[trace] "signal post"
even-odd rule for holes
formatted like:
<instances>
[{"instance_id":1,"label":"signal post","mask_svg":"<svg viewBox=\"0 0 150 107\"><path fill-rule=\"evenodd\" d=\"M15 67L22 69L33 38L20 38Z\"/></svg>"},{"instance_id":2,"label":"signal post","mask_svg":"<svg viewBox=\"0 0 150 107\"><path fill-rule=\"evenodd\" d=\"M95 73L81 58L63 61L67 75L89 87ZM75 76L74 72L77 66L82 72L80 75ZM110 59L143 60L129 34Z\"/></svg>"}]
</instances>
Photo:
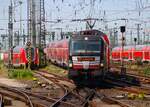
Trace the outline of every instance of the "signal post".
<instances>
[{"instance_id":1,"label":"signal post","mask_svg":"<svg viewBox=\"0 0 150 107\"><path fill-rule=\"evenodd\" d=\"M122 50L121 54L122 52L121 57L121 73L122 77L124 75L126 75L126 67L124 65L124 60L123 55L124 51L125 39L124 35L125 31L125 26L120 26L120 31L122 34L122 40L121 38L122 42Z\"/></svg>"}]
</instances>

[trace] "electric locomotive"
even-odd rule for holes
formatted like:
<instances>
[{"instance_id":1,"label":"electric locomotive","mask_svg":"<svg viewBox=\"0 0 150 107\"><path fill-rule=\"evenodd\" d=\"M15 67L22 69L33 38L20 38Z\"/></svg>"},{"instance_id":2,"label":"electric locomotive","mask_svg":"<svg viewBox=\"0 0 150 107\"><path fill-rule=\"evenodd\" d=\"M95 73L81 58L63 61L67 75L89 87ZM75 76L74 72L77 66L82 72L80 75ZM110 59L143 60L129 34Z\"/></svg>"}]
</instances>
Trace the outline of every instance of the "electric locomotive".
<instances>
[{"instance_id":1,"label":"electric locomotive","mask_svg":"<svg viewBox=\"0 0 150 107\"><path fill-rule=\"evenodd\" d=\"M100 31L96 30L84 30L86 31L82 31L72 34L72 36L68 39L55 42L52 42L48 44L46 50L45 50L48 61L49 60L52 62L61 66L67 66L68 68L68 76L71 78L77 77L79 76L102 77L106 74L109 69L109 64L110 60L109 55L110 57L109 48L109 41L107 35Z\"/></svg>"}]
</instances>

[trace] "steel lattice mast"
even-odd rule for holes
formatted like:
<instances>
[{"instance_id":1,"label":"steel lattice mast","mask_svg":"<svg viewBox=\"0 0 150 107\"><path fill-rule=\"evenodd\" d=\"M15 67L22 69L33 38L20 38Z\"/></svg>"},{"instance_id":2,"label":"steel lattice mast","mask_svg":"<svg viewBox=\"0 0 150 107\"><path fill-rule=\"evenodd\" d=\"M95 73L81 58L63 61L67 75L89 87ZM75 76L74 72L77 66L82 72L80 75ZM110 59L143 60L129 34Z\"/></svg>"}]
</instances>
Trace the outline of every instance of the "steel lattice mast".
<instances>
[{"instance_id":1,"label":"steel lattice mast","mask_svg":"<svg viewBox=\"0 0 150 107\"><path fill-rule=\"evenodd\" d=\"M46 47L46 43L45 36L46 35L45 30L45 11L44 0L40 0L40 18L39 22L40 20L39 25L39 31L40 29L39 34L39 38L38 36L39 40L38 43L39 41L39 45L38 48L39 46L40 55L39 60L40 66L42 66L46 64L46 57L44 53L44 48Z\"/></svg>"},{"instance_id":2,"label":"steel lattice mast","mask_svg":"<svg viewBox=\"0 0 150 107\"><path fill-rule=\"evenodd\" d=\"M32 28L31 23L32 19L31 21L32 18L31 15L32 17L31 12L32 14L32 10L31 3L32 5L32 0L27 0L27 19L28 17L27 24L27 30L28 34L27 37L27 41L31 41L31 37L32 33L30 32L32 32Z\"/></svg>"},{"instance_id":3,"label":"steel lattice mast","mask_svg":"<svg viewBox=\"0 0 150 107\"><path fill-rule=\"evenodd\" d=\"M13 48L12 50L13 46L13 9L12 0L10 1L11 3L9 7L9 12L8 10L9 14L9 18L8 27L9 39L8 37L9 41L9 68L11 68L12 64L13 57L12 56Z\"/></svg>"},{"instance_id":4,"label":"steel lattice mast","mask_svg":"<svg viewBox=\"0 0 150 107\"><path fill-rule=\"evenodd\" d=\"M36 21L35 17L36 15L35 8L36 4L35 6L35 1L33 0L27 0L27 9L28 7L27 11L28 9L27 15L28 13L28 34L27 41L30 41L33 46L36 46Z\"/></svg>"},{"instance_id":5,"label":"steel lattice mast","mask_svg":"<svg viewBox=\"0 0 150 107\"><path fill-rule=\"evenodd\" d=\"M27 50L28 64L28 69L32 68L31 67L31 64L32 60L31 62L32 57L31 59L32 54L31 56L32 52L31 54L31 45L34 46L36 46L36 27L35 12L35 4L34 0L27 0L27 11L28 23L27 28L28 26L28 33L27 40L27 44L28 50L27 48L28 52Z\"/></svg>"},{"instance_id":6,"label":"steel lattice mast","mask_svg":"<svg viewBox=\"0 0 150 107\"><path fill-rule=\"evenodd\" d=\"M44 49L46 45L45 40L45 11L44 4L44 0L40 0L40 31L39 44L39 48L40 46L43 50Z\"/></svg>"},{"instance_id":7,"label":"steel lattice mast","mask_svg":"<svg viewBox=\"0 0 150 107\"><path fill-rule=\"evenodd\" d=\"M39 50L39 65L41 66L45 65L46 59L45 54L44 56L44 51L43 51L46 46L45 37L45 15L44 0L30 0L26 1L28 2L27 4L28 8L27 6L28 10L28 41L31 42L31 43L33 46L38 48Z\"/></svg>"}]
</instances>

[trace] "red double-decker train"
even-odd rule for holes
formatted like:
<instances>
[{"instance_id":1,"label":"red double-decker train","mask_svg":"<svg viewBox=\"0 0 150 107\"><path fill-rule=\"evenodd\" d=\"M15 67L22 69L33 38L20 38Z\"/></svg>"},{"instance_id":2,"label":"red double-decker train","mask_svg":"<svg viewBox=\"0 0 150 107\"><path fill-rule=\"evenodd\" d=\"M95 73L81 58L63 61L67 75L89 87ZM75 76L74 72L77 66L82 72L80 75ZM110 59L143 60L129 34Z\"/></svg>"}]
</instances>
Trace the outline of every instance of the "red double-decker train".
<instances>
[{"instance_id":1,"label":"red double-decker train","mask_svg":"<svg viewBox=\"0 0 150 107\"><path fill-rule=\"evenodd\" d=\"M12 60L13 58L12 63L13 67L15 67L28 66L29 59L28 48L27 46L16 46L13 48L13 51L12 56L13 56ZM38 56L39 58L39 53L37 48L33 47L29 48L31 49L30 57L31 61L31 67L34 67L38 65L39 63ZM3 53L3 60L5 65L8 66L9 62L9 52L7 51Z\"/></svg>"},{"instance_id":2,"label":"red double-decker train","mask_svg":"<svg viewBox=\"0 0 150 107\"><path fill-rule=\"evenodd\" d=\"M47 58L47 60L64 67L68 67L68 76L71 78L78 76L86 75L93 77L104 77L104 76L109 69L110 58L109 47L109 41L107 35L100 31L96 30L84 30L86 31L82 31L72 34L70 38L71 39L67 39L49 43L46 48L45 51Z\"/></svg>"},{"instance_id":3,"label":"red double-decker train","mask_svg":"<svg viewBox=\"0 0 150 107\"><path fill-rule=\"evenodd\" d=\"M113 62L114 61L121 61L123 59L126 61L135 61L137 60L143 62L150 62L150 46L148 45L138 45L134 46L125 46L122 52L122 48L120 47L116 47L112 50L112 54L111 54Z\"/></svg>"}]
</instances>

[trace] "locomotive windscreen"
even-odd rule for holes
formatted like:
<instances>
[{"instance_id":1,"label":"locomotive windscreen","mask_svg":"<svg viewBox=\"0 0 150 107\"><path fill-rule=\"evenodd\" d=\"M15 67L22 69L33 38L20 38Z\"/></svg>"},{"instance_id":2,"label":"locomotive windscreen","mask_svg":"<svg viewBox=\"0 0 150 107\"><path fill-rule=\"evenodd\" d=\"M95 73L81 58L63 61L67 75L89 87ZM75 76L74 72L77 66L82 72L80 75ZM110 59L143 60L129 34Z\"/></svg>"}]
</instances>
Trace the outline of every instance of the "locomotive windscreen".
<instances>
[{"instance_id":1,"label":"locomotive windscreen","mask_svg":"<svg viewBox=\"0 0 150 107\"><path fill-rule=\"evenodd\" d=\"M89 55L89 54L94 55L95 55L99 54L101 50L101 46L102 42L101 40L97 41L93 40L95 41L91 40L85 40L83 41L79 40L75 40L77 41L72 41L71 46L72 53L77 54L81 54L85 53Z\"/></svg>"}]
</instances>

